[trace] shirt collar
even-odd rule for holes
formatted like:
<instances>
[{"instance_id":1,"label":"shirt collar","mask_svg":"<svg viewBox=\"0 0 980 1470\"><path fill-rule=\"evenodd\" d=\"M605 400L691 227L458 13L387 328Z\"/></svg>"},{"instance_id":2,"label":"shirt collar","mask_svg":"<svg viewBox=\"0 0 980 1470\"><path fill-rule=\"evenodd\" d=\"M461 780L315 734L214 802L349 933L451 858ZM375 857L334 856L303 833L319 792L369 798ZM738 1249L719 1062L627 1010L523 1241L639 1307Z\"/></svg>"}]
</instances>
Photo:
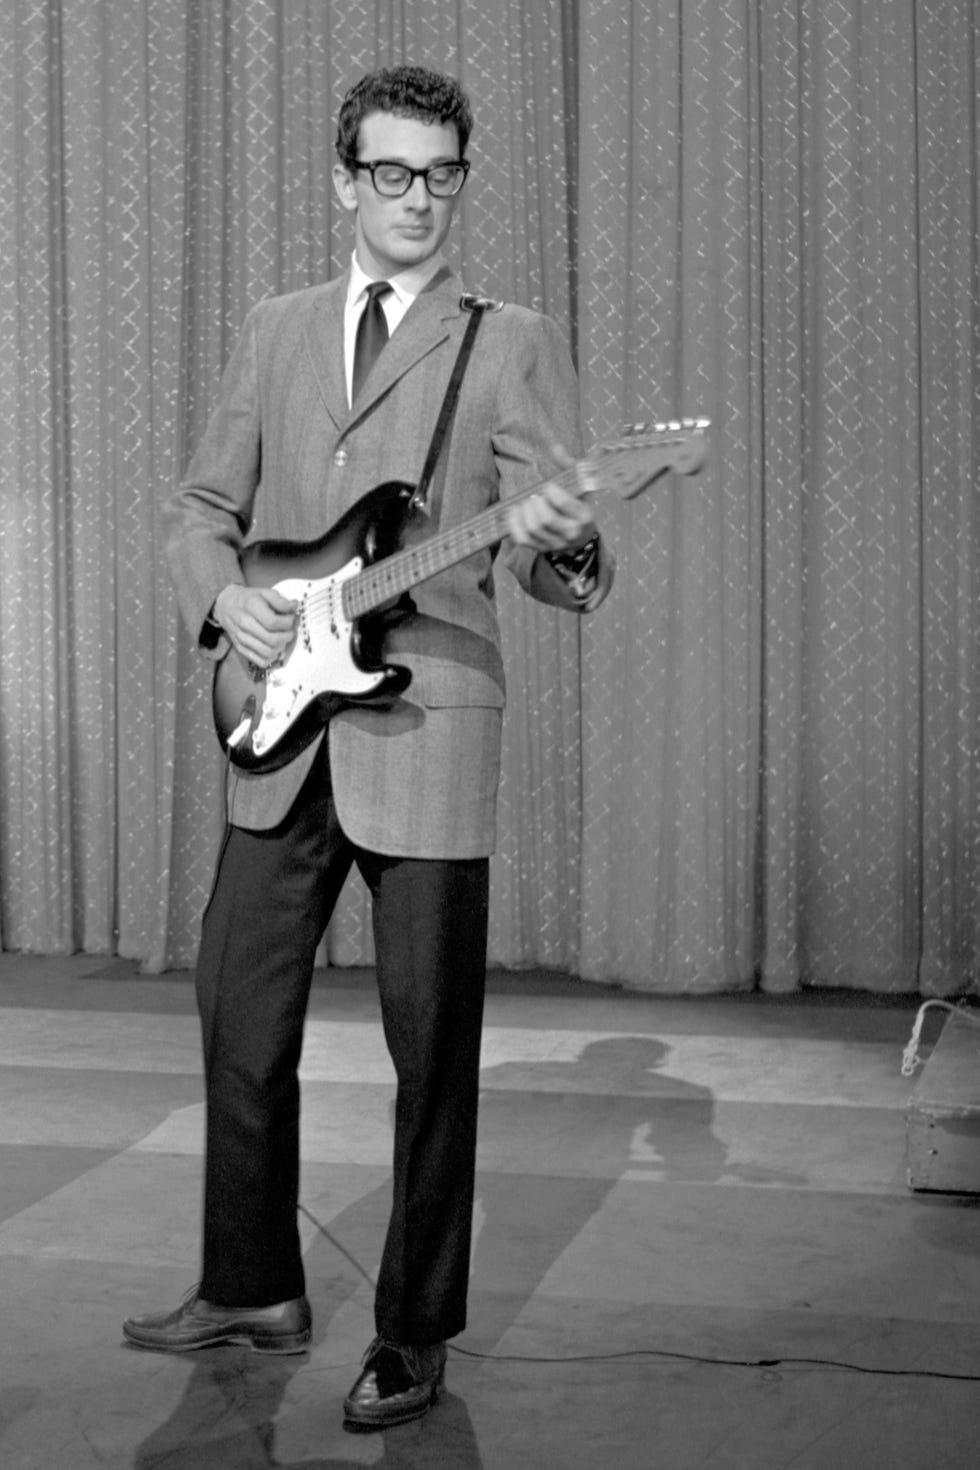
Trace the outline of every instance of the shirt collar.
<instances>
[{"instance_id":1,"label":"shirt collar","mask_svg":"<svg viewBox=\"0 0 980 1470\"><path fill-rule=\"evenodd\" d=\"M444 265L443 253L439 252L433 257L418 266L409 268L388 278L395 295L407 308ZM362 270L355 253L352 257L346 305L351 306L363 293L375 278L368 275Z\"/></svg>"}]
</instances>

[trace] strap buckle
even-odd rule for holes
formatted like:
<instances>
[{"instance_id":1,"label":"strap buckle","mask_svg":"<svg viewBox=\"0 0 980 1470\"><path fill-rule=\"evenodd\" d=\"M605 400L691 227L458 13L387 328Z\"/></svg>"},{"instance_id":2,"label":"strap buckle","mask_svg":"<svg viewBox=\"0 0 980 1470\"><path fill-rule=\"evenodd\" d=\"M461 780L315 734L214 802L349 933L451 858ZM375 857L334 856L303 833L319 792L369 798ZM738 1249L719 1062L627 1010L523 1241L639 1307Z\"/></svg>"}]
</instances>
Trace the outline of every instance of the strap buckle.
<instances>
[{"instance_id":1,"label":"strap buckle","mask_svg":"<svg viewBox=\"0 0 980 1470\"><path fill-rule=\"evenodd\" d=\"M461 309L467 311L485 311L498 312L502 310L504 303L477 293L466 292L461 295L459 303Z\"/></svg>"}]
</instances>

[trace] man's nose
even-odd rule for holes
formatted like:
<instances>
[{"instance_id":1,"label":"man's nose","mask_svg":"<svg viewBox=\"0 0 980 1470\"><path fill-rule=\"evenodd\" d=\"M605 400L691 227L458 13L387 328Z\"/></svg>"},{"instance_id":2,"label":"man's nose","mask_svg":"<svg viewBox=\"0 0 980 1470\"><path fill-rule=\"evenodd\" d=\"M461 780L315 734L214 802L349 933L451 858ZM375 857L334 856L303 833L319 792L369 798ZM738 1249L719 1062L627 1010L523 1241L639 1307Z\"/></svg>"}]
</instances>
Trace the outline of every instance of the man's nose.
<instances>
[{"instance_id":1,"label":"man's nose","mask_svg":"<svg viewBox=\"0 0 980 1470\"><path fill-rule=\"evenodd\" d=\"M416 209L429 209L430 198L424 177L418 174L412 181L405 197L409 205Z\"/></svg>"}]
</instances>

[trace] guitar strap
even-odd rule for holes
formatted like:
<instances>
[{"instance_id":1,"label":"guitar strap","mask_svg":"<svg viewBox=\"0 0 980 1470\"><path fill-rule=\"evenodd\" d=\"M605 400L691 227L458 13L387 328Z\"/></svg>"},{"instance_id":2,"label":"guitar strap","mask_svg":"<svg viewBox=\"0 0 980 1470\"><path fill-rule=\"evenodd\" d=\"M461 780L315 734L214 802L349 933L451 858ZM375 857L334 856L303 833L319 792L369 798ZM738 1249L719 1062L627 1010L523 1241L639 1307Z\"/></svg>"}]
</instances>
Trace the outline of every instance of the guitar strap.
<instances>
[{"instance_id":1,"label":"guitar strap","mask_svg":"<svg viewBox=\"0 0 980 1470\"><path fill-rule=\"evenodd\" d=\"M425 509L430 485L441 451L450 431L460 388L482 316L487 310L500 311L502 303L466 292L460 299L460 308L470 313L469 319L440 410L421 475L412 498L412 505L419 510Z\"/></svg>"}]
</instances>

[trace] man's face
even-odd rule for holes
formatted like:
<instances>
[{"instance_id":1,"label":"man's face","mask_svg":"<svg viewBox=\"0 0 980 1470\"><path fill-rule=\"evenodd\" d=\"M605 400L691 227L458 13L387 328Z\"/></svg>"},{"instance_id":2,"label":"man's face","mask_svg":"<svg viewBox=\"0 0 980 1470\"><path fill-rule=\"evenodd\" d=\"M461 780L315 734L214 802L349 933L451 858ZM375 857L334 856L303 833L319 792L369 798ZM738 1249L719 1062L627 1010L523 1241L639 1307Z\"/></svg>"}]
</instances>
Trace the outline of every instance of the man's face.
<instances>
[{"instance_id":1,"label":"man's face","mask_svg":"<svg viewBox=\"0 0 980 1470\"><path fill-rule=\"evenodd\" d=\"M459 196L438 199L429 195L424 178L415 177L407 194L395 199L377 195L367 169L349 170L338 164L333 171L336 192L343 208L356 213L355 238L357 256L362 269L373 278L386 278L429 260L443 247ZM360 124L358 159L367 162L385 161L403 163L416 170L459 159L459 143L455 124L430 123L385 112L370 113Z\"/></svg>"}]
</instances>

